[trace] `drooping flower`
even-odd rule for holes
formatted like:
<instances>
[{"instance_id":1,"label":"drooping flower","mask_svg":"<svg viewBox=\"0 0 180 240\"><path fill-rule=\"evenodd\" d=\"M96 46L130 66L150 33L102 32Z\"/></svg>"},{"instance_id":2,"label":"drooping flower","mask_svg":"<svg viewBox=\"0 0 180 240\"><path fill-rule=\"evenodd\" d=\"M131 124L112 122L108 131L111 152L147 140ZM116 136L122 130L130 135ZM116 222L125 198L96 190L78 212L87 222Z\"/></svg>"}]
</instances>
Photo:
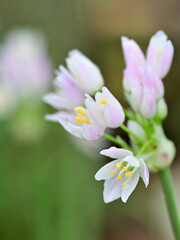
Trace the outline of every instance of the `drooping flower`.
<instances>
[{"instance_id":1,"label":"drooping flower","mask_svg":"<svg viewBox=\"0 0 180 240\"><path fill-rule=\"evenodd\" d=\"M54 84L57 89L57 91L46 94L43 99L47 103L59 110L65 109L68 110L73 110L75 106L83 105L85 96L83 95L85 94L76 83L76 82L71 74L67 71L65 67L61 66L59 67L60 71L55 72L57 75L55 79Z\"/></svg>"},{"instance_id":2,"label":"drooping flower","mask_svg":"<svg viewBox=\"0 0 180 240\"><path fill-rule=\"evenodd\" d=\"M73 112L62 112L50 115L46 115L46 119L52 121L59 122L67 132L79 138L82 138L91 141L95 141L100 138L103 134L105 130L105 127L97 123L92 117L89 111L86 109L82 107L76 107Z\"/></svg>"},{"instance_id":3,"label":"drooping flower","mask_svg":"<svg viewBox=\"0 0 180 240\"><path fill-rule=\"evenodd\" d=\"M135 41L126 37L122 37L122 46L126 64L128 64L131 59L133 58L136 62L138 66L143 66L147 65L153 68L155 72L157 72L160 77L162 78L166 76L170 69L173 57L174 52L174 48L171 41L167 39L167 35L161 30L151 37L147 51L147 56L146 60L145 57L142 51L138 45Z\"/></svg>"},{"instance_id":4,"label":"drooping flower","mask_svg":"<svg viewBox=\"0 0 180 240\"><path fill-rule=\"evenodd\" d=\"M102 87L102 92L97 92L95 96L95 102L93 98L86 94L86 98L85 102L86 106L95 120L100 124L106 127L115 128L119 126L124 122L125 118L123 110L120 103L118 101L111 93L106 87Z\"/></svg>"},{"instance_id":5,"label":"drooping flower","mask_svg":"<svg viewBox=\"0 0 180 240\"><path fill-rule=\"evenodd\" d=\"M71 52L70 50L69 56L66 60L68 68L73 76L76 82L85 92L89 94L93 94L101 89L104 84L104 80L101 73L99 69L92 61L79 51L77 50L72 50Z\"/></svg>"},{"instance_id":6,"label":"drooping flower","mask_svg":"<svg viewBox=\"0 0 180 240\"><path fill-rule=\"evenodd\" d=\"M111 202L119 198L121 198L123 202L126 202L138 183L140 177L142 178L146 187L148 186L149 182L149 172L147 166L142 158L136 158L131 151L124 149L113 147L110 148L102 151L101 150L101 154L117 160L115 160L109 163L104 166L96 173L95 178L97 180L105 180L103 196L104 196L104 202L107 203Z\"/></svg>"}]
</instances>

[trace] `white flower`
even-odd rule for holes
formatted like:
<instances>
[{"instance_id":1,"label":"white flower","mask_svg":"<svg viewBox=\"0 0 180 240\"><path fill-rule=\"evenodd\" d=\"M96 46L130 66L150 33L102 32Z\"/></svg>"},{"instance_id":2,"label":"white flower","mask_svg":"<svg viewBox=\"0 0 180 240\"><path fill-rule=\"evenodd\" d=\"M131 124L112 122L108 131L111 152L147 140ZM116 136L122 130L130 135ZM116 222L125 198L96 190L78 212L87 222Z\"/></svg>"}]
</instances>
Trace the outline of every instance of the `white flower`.
<instances>
[{"instance_id":1,"label":"white flower","mask_svg":"<svg viewBox=\"0 0 180 240\"><path fill-rule=\"evenodd\" d=\"M104 196L104 202L107 203L111 202L119 198L121 198L123 202L126 202L138 183L140 177L142 178L146 187L148 186L149 182L149 172L145 163L143 159L134 157L132 152L125 149L117 148L112 146L111 148L101 151L101 154L116 159L102 167L96 174L95 177L96 180L105 180L103 196Z\"/></svg>"},{"instance_id":2,"label":"white flower","mask_svg":"<svg viewBox=\"0 0 180 240\"><path fill-rule=\"evenodd\" d=\"M68 68L72 74L76 82L85 92L89 94L93 94L101 89L104 84L104 81L101 73L99 69L92 61L79 51L77 50L73 50L69 53L69 57L66 60Z\"/></svg>"},{"instance_id":3,"label":"white flower","mask_svg":"<svg viewBox=\"0 0 180 240\"><path fill-rule=\"evenodd\" d=\"M58 122L63 126L66 131L75 136L79 138L82 138L91 141L95 141L100 138L103 134L105 130L105 127L100 125L93 119L88 110L82 107L76 107L74 112L62 112L51 115L46 115L46 119L52 121Z\"/></svg>"}]
</instances>

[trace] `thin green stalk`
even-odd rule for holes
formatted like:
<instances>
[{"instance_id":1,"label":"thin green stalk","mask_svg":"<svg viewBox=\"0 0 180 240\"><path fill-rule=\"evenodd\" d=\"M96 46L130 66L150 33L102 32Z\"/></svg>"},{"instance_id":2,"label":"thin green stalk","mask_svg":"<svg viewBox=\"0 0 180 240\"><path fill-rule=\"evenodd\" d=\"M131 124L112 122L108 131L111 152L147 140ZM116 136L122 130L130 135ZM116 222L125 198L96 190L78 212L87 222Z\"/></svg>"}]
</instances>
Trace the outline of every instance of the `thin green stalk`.
<instances>
[{"instance_id":1,"label":"thin green stalk","mask_svg":"<svg viewBox=\"0 0 180 240\"><path fill-rule=\"evenodd\" d=\"M139 137L131 131L123 124L121 125L120 126L121 130L122 129L129 134L133 136L140 145L144 144L143 143Z\"/></svg>"},{"instance_id":2,"label":"thin green stalk","mask_svg":"<svg viewBox=\"0 0 180 240\"><path fill-rule=\"evenodd\" d=\"M104 133L103 136L105 138L115 143L116 144L121 146L122 147L131 151L133 151L133 149L127 144L115 138L108 134Z\"/></svg>"},{"instance_id":3,"label":"thin green stalk","mask_svg":"<svg viewBox=\"0 0 180 240\"><path fill-rule=\"evenodd\" d=\"M149 145L153 143L154 141L155 143L155 139L150 139L149 141L144 144L137 154L136 157L139 158Z\"/></svg>"},{"instance_id":4,"label":"thin green stalk","mask_svg":"<svg viewBox=\"0 0 180 240\"><path fill-rule=\"evenodd\" d=\"M169 213L169 218L170 216L171 223L174 233L176 240L180 240L180 220L179 218L177 206L175 198L173 185L171 173L169 166L168 168L161 170L159 173L162 185L163 188L166 201L167 208Z\"/></svg>"}]
</instances>

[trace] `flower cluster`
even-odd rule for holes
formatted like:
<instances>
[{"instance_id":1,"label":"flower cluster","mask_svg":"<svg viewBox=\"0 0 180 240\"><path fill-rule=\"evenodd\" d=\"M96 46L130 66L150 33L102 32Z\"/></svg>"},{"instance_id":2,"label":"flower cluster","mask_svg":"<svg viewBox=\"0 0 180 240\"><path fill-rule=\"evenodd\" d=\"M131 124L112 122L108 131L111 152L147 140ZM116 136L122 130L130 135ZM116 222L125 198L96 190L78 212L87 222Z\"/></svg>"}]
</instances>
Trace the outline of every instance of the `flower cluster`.
<instances>
[{"instance_id":1,"label":"flower cluster","mask_svg":"<svg viewBox=\"0 0 180 240\"><path fill-rule=\"evenodd\" d=\"M164 86L162 80L167 74L170 68L172 62L174 49L171 41L167 40L166 34L162 31L158 31L150 40L146 59L140 48L134 40L130 40L126 37L122 37L122 45L126 66L123 76L123 83L124 93L129 106L127 109L123 109L120 103L104 85L104 80L98 67L90 60L80 52L76 50L71 51L66 61L67 69L61 65L59 69L56 73L56 77L54 81L55 91L44 96L44 101L58 110L56 114L46 115L47 120L58 122L63 126L65 130L77 137L92 141L99 139L102 136L113 142L121 148L112 147L101 151L101 154L109 157L115 159L101 168L95 175L95 180L105 180L104 187L104 201L107 203L120 198L125 203L136 186L140 177L142 178L146 187L149 185L149 171L153 172L158 171L168 166L173 160L175 153L175 148L173 143L166 138L162 126L162 120L167 116L167 106L164 99ZM129 135L130 145L118 136L116 138L105 133L106 128L117 128L120 127ZM127 127L123 124L125 120L125 115L127 119Z\"/></svg>"},{"instance_id":2,"label":"flower cluster","mask_svg":"<svg viewBox=\"0 0 180 240\"><path fill-rule=\"evenodd\" d=\"M69 53L70 54L66 60L68 71L64 66L60 66L60 71L56 71L56 77L54 81L54 84L56 88L56 92L50 93L44 96L44 101L56 108L58 112L54 114L45 116L47 120L59 122L68 132L77 137L92 141L99 139L104 134L106 127L115 128L123 123L125 118L123 110L119 102L104 85L104 81L101 73L98 67L93 62L80 52L78 50L74 50ZM95 101L93 98L95 93Z\"/></svg>"}]
</instances>

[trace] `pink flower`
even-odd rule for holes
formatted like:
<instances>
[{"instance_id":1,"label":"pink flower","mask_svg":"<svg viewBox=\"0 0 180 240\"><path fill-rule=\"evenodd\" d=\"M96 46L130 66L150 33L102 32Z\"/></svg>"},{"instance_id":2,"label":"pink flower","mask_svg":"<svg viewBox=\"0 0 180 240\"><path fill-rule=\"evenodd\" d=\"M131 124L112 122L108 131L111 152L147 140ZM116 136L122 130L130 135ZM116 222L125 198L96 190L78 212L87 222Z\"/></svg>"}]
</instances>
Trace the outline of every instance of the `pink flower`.
<instances>
[{"instance_id":1,"label":"pink flower","mask_svg":"<svg viewBox=\"0 0 180 240\"><path fill-rule=\"evenodd\" d=\"M52 92L45 95L43 99L47 103L59 110L61 109L72 110L77 106L79 105L83 105L84 101L84 94L85 94L76 83L72 75L62 66L60 66L60 71L55 72L57 75L55 79L54 84L56 86L57 90L56 92Z\"/></svg>"},{"instance_id":2,"label":"pink flower","mask_svg":"<svg viewBox=\"0 0 180 240\"><path fill-rule=\"evenodd\" d=\"M119 126L124 122L125 118L123 110L119 102L118 101L110 92L106 87L102 87L102 92L97 92L95 96L95 100L87 94L86 95L85 105L90 112L94 119L100 124L106 127L115 128Z\"/></svg>"},{"instance_id":3,"label":"pink flower","mask_svg":"<svg viewBox=\"0 0 180 240\"><path fill-rule=\"evenodd\" d=\"M69 53L69 57L66 60L68 68L73 76L76 82L85 92L89 94L93 94L101 89L104 84L104 81L101 73L99 69L92 61L79 51L77 50L73 50Z\"/></svg>"},{"instance_id":4,"label":"pink flower","mask_svg":"<svg viewBox=\"0 0 180 240\"><path fill-rule=\"evenodd\" d=\"M168 73L171 66L172 61L174 52L174 48L171 41L167 39L167 35L161 30L151 37L148 48L147 49L147 56L146 60L145 57L143 53L137 43L133 40L126 37L122 37L122 45L125 61L127 65L132 58L136 61L136 62L138 66L143 66L147 65L153 68L156 73L162 78L164 78L167 74Z\"/></svg>"},{"instance_id":5,"label":"pink flower","mask_svg":"<svg viewBox=\"0 0 180 240\"><path fill-rule=\"evenodd\" d=\"M79 138L82 138L91 141L95 141L100 138L103 134L105 130L105 127L99 124L93 119L88 110L82 107L76 107L73 112L62 112L50 115L46 115L46 119L51 121L58 122L62 125L65 130L71 134Z\"/></svg>"}]
</instances>

